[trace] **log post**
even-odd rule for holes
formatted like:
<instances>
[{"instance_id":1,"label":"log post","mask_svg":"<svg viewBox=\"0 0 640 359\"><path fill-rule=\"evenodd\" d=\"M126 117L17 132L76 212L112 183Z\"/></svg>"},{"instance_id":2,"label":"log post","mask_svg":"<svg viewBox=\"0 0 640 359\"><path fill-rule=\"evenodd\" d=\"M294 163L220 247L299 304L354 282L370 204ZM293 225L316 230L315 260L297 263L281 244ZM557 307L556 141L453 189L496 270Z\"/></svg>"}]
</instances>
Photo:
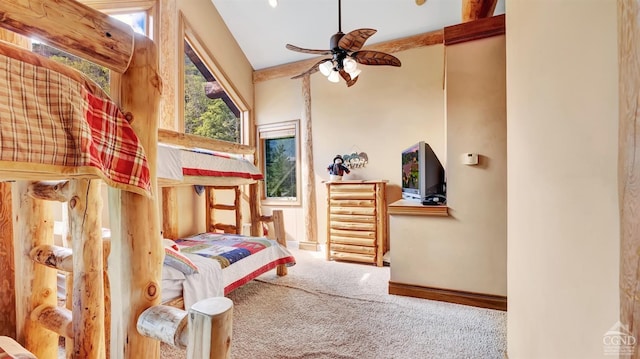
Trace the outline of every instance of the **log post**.
<instances>
[{"instance_id":1,"label":"log post","mask_svg":"<svg viewBox=\"0 0 640 359\"><path fill-rule=\"evenodd\" d=\"M0 273L4 274L0 283L0 318L5 319L0 322L0 335L5 335L12 338L16 338L16 306L14 248L13 241L14 239L12 213L12 199L11 195L12 183L0 182ZM23 48L30 48L30 39L10 31L4 29L0 29L0 40L12 43Z\"/></svg>"},{"instance_id":2,"label":"log post","mask_svg":"<svg viewBox=\"0 0 640 359\"><path fill-rule=\"evenodd\" d=\"M241 195L242 193L239 185L234 188L234 195L235 193L234 202L234 206L236 207L235 212L235 220L236 234L242 234L242 216Z\"/></svg>"},{"instance_id":3,"label":"log post","mask_svg":"<svg viewBox=\"0 0 640 359\"><path fill-rule=\"evenodd\" d=\"M154 42L142 35L135 34L134 54L129 68L122 76L120 83L120 91L115 91L120 97L118 102L120 107L131 113L132 117L131 125L146 153L150 172L152 198L133 193L109 188L109 205L111 224L111 251L109 269L112 308L119 308L111 312L111 358L118 359L158 358L160 354L159 342L141 335L137 332L137 318L147 308L160 304L161 275L164 252L160 232L156 170L158 110L160 95L161 81L158 75L158 63L157 50Z\"/></svg>"},{"instance_id":4,"label":"log post","mask_svg":"<svg viewBox=\"0 0 640 359\"><path fill-rule=\"evenodd\" d=\"M303 176L302 174L303 194L303 204L305 223L305 237L303 241L300 241L300 249L317 251L319 249L318 245L317 230L317 213L315 183L315 175L313 159L312 113L311 108L310 77L307 73L302 79L302 89L304 105L302 120L304 127L303 136L302 155Z\"/></svg>"},{"instance_id":5,"label":"log post","mask_svg":"<svg viewBox=\"0 0 640 359\"><path fill-rule=\"evenodd\" d=\"M274 234L276 239L279 244L286 248L287 247L286 238L286 234L284 226L284 216L282 210L273 210L272 216L273 220ZM277 270L276 271L278 276L283 276L287 275L288 271L286 265L282 264L277 266Z\"/></svg>"},{"instance_id":6,"label":"log post","mask_svg":"<svg viewBox=\"0 0 640 359\"><path fill-rule=\"evenodd\" d=\"M250 207L251 227L251 236L261 236L262 228L260 220L261 214L259 203L259 187L258 183L253 183L249 185L249 203Z\"/></svg>"},{"instance_id":7,"label":"log post","mask_svg":"<svg viewBox=\"0 0 640 359\"><path fill-rule=\"evenodd\" d=\"M12 203L12 210L14 221L14 250L16 274L21 278L16 284L16 339L38 358L56 358L58 350L58 336L30 319L30 313L37 307L41 305L57 306L57 291L56 270L36 264L28 257L31 249L40 245L53 244L53 214L50 202L32 198L27 194L29 183L24 181L19 181L13 184Z\"/></svg>"},{"instance_id":8,"label":"log post","mask_svg":"<svg viewBox=\"0 0 640 359\"><path fill-rule=\"evenodd\" d=\"M213 232L215 229L215 215L214 211L215 201L215 191L213 186L205 186L205 192L204 190L205 200L205 228L207 232Z\"/></svg>"},{"instance_id":9,"label":"log post","mask_svg":"<svg viewBox=\"0 0 640 359\"><path fill-rule=\"evenodd\" d=\"M230 358L230 353L232 334L233 301L225 297L216 297L206 299L196 303L188 310L189 343L187 349L187 359L217 359Z\"/></svg>"},{"instance_id":10,"label":"log post","mask_svg":"<svg viewBox=\"0 0 640 359\"><path fill-rule=\"evenodd\" d=\"M111 358L110 353L110 341L111 319L111 297L110 282L108 274L108 260L111 250L111 242L110 238L103 241L103 271L102 269L104 292L104 325L105 347L106 358Z\"/></svg>"},{"instance_id":11,"label":"log post","mask_svg":"<svg viewBox=\"0 0 640 359\"><path fill-rule=\"evenodd\" d=\"M104 308L103 259L102 223L101 219L102 207L101 180L94 180L80 179L71 182L70 187L72 196L68 203L69 211L69 219L73 256L73 303L72 307L74 339L73 358L100 359L105 357Z\"/></svg>"},{"instance_id":12,"label":"log post","mask_svg":"<svg viewBox=\"0 0 640 359\"><path fill-rule=\"evenodd\" d=\"M168 238L174 240L178 238L178 227L179 229L178 220L178 204L177 187L162 187L162 202L163 234L164 238Z\"/></svg>"},{"instance_id":13,"label":"log post","mask_svg":"<svg viewBox=\"0 0 640 359\"><path fill-rule=\"evenodd\" d=\"M497 0L462 0L462 23L467 22L489 17L493 16L497 2Z\"/></svg>"},{"instance_id":14,"label":"log post","mask_svg":"<svg viewBox=\"0 0 640 359\"><path fill-rule=\"evenodd\" d=\"M0 322L0 335L16 338L16 307L15 274L13 232L12 209L11 183L0 182L0 273L3 273L0 283L0 318L4 318Z\"/></svg>"}]
</instances>

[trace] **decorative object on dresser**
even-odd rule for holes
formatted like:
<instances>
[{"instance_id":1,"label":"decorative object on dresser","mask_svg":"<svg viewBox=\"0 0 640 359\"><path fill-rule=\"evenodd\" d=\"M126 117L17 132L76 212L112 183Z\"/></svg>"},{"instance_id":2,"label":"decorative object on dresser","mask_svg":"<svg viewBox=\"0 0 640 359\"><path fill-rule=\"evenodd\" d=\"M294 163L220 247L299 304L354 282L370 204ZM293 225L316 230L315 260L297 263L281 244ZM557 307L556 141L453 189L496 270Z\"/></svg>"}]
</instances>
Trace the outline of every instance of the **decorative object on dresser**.
<instances>
[{"instance_id":1,"label":"decorative object on dresser","mask_svg":"<svg viewBox=\"0 0 640 359\"><path fill-rule=\"evenodd\" d=\"M345 180L334 182L326 182L328 195L327 212L327 260L342 260L369 263L373 263L379 266L383 266L383 256L389 248L388 241L388 221L386 199L386 180Z\"/></svg>"}]
</instances>

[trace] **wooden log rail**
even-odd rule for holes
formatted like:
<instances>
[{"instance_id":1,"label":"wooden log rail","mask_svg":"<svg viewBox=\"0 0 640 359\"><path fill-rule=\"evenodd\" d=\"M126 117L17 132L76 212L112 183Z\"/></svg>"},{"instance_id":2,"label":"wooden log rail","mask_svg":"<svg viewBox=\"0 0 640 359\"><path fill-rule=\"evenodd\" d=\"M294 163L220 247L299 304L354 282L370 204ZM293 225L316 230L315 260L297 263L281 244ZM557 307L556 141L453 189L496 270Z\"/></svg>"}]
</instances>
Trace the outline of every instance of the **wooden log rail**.
<instances>
[{"instance_id":1,"label":"wooden log rail","mask_svg":"<svg viewBox=\"0 0 640 359\"><path fill-rule=\"evenodd\" d=\"M188 134L165 129L158 129L158 142L163 143L182 146L188 148L201 148L213 151L223 152L235 154L250 155L255 155L255 147L227 141L217 140L196 135Z\"/></svg>"},{"instance_id":2,"label":"wooden log rail","mask_svg":"<svg viewBox=\"0 0 640 359\"><path fill-rule=\"evenodd\" d=\"M225 297L215 297L202 300L193 305L188 312L171 306L161 305L154 306L144 311L138 318L137 329L141 335L158 340L175 347L187 348L187 359L222 359L230 357L230 352L232 333L232 326L233 304L231 300Z\"/></svg>"},{"instance_id":3,"label":"wooden log rail","mask_svg":"<svg viewBox=\"0 0 640 359\"><path fill-rule=\"evenodd\" d=\"M133 29L128 25L105 14L73 0L1 0L0 5L0 27L28 37L35 37L59 49L106 67L119 73L123 73L128 67L133 55L134 42Z\"/></svg>"}]
</instances>

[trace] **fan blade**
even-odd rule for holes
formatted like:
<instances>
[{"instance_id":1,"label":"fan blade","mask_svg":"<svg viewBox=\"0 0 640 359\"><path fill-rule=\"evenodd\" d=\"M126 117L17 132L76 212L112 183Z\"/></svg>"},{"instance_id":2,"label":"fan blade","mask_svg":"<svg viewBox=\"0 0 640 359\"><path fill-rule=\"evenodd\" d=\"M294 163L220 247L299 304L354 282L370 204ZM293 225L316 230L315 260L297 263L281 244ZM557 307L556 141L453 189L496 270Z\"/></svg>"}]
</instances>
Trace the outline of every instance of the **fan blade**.
<instances>
[{"instance_id":1,"label":"fan blade","mask_svg":"<svg viewBox=\"0 0 640 359\"><path fill-rule=\"evenodd\" d=\"M320 50L306 49L295 46L290 44L286 44L286 48L293 51L304 53L322 55L328 55L332 54L331 50Z\"/></svg>"},{"instance_id":2,"label":"fan blade","mask_svg":"<svg viewBox=\"0 0 640 359\"><path fill-rule=\"evenodd\" d=\"M339 73L341 76L345 81L348 87L350 87L355 84L358 78L358 77L351 79L350 75L345 71L344 70L340 70Z\"/></svg>"},{"instance_id":3,"label":"fan blade","mask_svg":"<svg viewBox=\"0 0 640 359\"><path fill-rule=\"evenodd\" d=\"M366 65L387 65L400 67L401 63L399 59L392 55L385 53L376 51L366 50L354 52L350 55L353 59L359 63Z\"/></svg>"},{"instance_id":4,"label":"fan blade","mask_svg":"<svg viewBox=\"0 0 640 359\"><path fill-rule=\"evenodd\" d=\"M310 68L306 71L302 73L291 78L292 79L297 79L302 77L308 74L310 75L320 70L319 69L320 64L321 64L327 61L331 61L333 59L331 58L326 58L321 60L316 63Z\"/></svg>"},{"instance_id":5,"label":"fan blade","mask_svg":"<svg viewBox=\"0 0 640 359\"><path fill-rule=\"evenodd\" d=\"M353 51L357 51L361 49L368 38L378 31L374 29L362 28L364 29L357 29L350 32L345 35L339 40L338 45L341 48L350 52Z\"/></svg>"}]
</instances>

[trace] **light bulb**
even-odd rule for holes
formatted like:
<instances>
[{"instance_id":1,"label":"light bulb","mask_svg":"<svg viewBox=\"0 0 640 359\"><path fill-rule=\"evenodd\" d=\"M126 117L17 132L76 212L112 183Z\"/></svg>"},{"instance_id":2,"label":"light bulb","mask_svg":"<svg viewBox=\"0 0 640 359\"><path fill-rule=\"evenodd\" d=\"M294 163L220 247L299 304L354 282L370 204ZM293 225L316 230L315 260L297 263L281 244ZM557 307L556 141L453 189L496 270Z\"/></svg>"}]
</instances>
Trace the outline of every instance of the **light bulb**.
<instances>
[{"instance_id":1,"label":"light bulb","mask_svg":"<svg viewBox=\"0 0 640 359\"><path fill-rule=\"evenodd\" d=\"M326 61L319 65L319 69L321 73L325 76L329 76L333 68L333 65L331 61Z\"/></svg>"},{"instance_id":2,"label":"light bulb","mask_svg":"<svg viewBox=\"0 0 640 359\"><path fill-rule=\"evenodd\" d=\"M346 57L343 61L343 67L346 72L350 73L356 69L357 68L357 64L356 61L349 57Z\"/></svg>"},{"instance_id":3,"label":"light bulb","mask_svg":"<svg viewBox=\"0 0 640 359\"><path fill-rule=\"evenodd\" d=\"M273 8L276 8L278 5L278 1L276 0L268 0L269 5Z\"/></svg>"},{"instance_id":4,"label":"light bulb","mask_svg":"<svg viewBox=\"0 0 640 359\"><path fill-rule=\"evenodd\" d=\"M350 76L352 80L356 78L361 72L361 70L357 68L353 71L347 73L350 75Z\"/></svg>"},{"instance_id":5,"label":"light bulb","mask_svg":"<svg viewBox=\"0 0 640 359\"><path fill-rule=\"evenodd\" d=\"M335 83L339 82L340 77L339 76L338 72L334 70L332 70L328 77L328 80L331 82Z\"/></svg>"}]
</instances>

